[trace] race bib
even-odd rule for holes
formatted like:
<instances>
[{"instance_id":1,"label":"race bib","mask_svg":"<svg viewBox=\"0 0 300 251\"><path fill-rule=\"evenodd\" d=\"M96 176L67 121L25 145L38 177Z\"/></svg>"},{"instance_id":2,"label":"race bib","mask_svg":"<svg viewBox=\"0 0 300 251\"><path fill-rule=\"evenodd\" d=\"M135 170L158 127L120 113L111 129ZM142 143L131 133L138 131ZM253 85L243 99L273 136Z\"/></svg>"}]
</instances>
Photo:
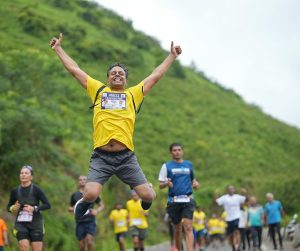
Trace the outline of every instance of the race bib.
<instances>
[{"instance_id":1,"label":"race bib","mask_svg":"<svg viewBox=\"0 0 300 251\"><path fill-rule=\"evenodd\" d=\"M186 195L181 195L179 196L174 196L173 198L173 202L180 203L185 203L190 202L190 197Z\"/></svg>"},{"instance_id":2,"label":"race bib","mask_svg":"<svg viewBox=\"0 0 300 251\"><path fill-rule=\"evenodd\" d=\"M203 220L197 220L197 224L201 225L202 224L204 223Z\"/></svg>"},{"instance_id":3,"label":"race bib","mask_svg":"<svg viewBox=\"0 0 300 251\"><path fill-rule=\"evenodd\" d=\"M20 211L18 216L17 218L17 222L32 222L33 217L33 213L26 211L22 211L24 210Z\"/></svg>"},{"instance_id":4,"label":"race bib","mask_svg":"<svg viewBox=\"0 0 300 251\"><path fill-rule=\"evenodd\" d=\"M117 221L117 226L120 227L124 227L126 223L125 221Z\"/></svg>"},{"instance_id":5,"label":"race bib","mask_svg":"<svg viewBox=\"0 0 300 251\"><path fill-rule=\"evenodd\" d=\"M102 94L101 107L102 109L109 110L125 110L126 108L126 94L124 93L115 93L105 92Z\"/></svg>"},{"instance_id":6,"label":"race bib","mask_svg":"<svg viewBox=\"0 0 300 251\"><path fill-rule=\"evenodd\" d=\"M133 225L137 226L142 225L142 219L138 218L134 218L133 221Z\"/></svg>"}]
</instances>

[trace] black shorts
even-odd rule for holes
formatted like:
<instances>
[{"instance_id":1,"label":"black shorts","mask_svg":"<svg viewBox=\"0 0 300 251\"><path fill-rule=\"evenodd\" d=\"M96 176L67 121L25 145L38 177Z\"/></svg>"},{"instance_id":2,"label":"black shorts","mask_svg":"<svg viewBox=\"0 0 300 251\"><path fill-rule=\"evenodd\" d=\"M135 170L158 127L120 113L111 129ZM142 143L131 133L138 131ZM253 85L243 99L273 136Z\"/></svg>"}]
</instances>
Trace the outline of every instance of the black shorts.
<instances>
[{"instance_id":1,"label":"black shorts","mask_svg":"<svg viewBox=\"0 0 300 251\"><path fill-rule=\"evenodd\" d=\"M43 220L37 220L39 221L27 222L21 222L23 223L16 222L15 225L15 229L16 237L18 241L25 239L26 239L32 242L41 242L43 241L44 233L44 227Z\"/></svg>"},{"instance_id":2,"label":"black shorts","mask_svg":"<svg viewBox=\"0 0 300 251\"><path fill-rule=\"evenodd\" d=\"M119 232L121 233L117 233L116 236L116 241L119 242L120 240L120 238L124 238L125 239L127 235L127 232Z\"/></svg>"},{"instance_id":3,"label":"black shorts","mask_svg":"<svg viewBox=\"0 0 300 251\"><path fill-rule=\"evenodd\" d=\"M89 234L93 236L94 236L96 232L96 225L95 221L90 221L92 222L82 222L76 223L76 236L78 240L82 240L87 236L85 235Z\"/></svg>"},{"instance_id":4,"label":"black shorts","mask_svg":"<svg viewBox=\"0 0 300 251\"><path fill-rule=\"evenodd\" d=\"M181 223L182 219L185 218L193 220L193 215L195 208L195 204L194 200L191 199L191 201L186 203L168 203L167 208L167 212L169 215L173 224L177 225L177 224Z\"/></svg>"},{"instance_id":5,"label":"black shorts","mask_svg":"<svg viewBox=\"0 0 300 251\"><path fill-rule=\"evenodd\" d=\"M227 222L227 229L226 233L227 235L231 235L235 230L238 230L239 220L240 219L234 219L236 220L228 221Z\"/></svg>"}]
</instances>

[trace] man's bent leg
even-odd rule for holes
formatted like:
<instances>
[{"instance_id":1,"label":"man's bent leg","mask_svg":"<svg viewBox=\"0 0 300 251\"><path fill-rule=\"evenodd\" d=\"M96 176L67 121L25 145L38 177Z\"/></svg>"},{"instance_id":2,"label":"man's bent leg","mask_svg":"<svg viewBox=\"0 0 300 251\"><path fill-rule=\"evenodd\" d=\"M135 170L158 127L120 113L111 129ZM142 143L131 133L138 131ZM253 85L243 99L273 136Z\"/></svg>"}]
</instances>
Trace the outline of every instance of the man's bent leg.
<instances>
[{"instance_id":1,"label":"man's bent leg","mask_svg":"<svg viewBox=\"0 0 300 251\"><path fill-rule=\"evenodd\" d=\"M134 189L139 196L142 200L141 204L143 209L146 210L148 210L151 206L153 200L155 199L156 195L156 194L151 184L147 183L140 185L134 187Z\"/></svg>"}]
</instances>

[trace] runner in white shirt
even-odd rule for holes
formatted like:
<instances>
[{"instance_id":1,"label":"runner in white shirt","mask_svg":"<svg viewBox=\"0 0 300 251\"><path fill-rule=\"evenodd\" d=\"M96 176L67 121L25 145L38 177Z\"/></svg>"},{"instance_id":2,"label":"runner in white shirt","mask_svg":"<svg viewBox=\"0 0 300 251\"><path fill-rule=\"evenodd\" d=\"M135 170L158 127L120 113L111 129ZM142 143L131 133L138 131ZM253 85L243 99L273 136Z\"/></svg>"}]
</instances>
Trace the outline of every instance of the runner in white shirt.
<instances>
[{"instance_id":1,"label":"runner in white shirt","mask_svg":"<svg viewBox=\"0 0 300 251\"><path fill-rule=\"evenodd\" d=\"M233 251L240 250L240 234L238 229L239 223L240 213L241 215L240 206L245 202L246 198L246 197L241 195L235 194L235 191L234 186L230 185L229 184L227 188L228 194L224 195L220 197L216 200L217 204L224 207L224 210L228 213L226 214L227 230L227 236L229 240L230 245L232 245L232 249Z\"/></svg>"}]
</instances>

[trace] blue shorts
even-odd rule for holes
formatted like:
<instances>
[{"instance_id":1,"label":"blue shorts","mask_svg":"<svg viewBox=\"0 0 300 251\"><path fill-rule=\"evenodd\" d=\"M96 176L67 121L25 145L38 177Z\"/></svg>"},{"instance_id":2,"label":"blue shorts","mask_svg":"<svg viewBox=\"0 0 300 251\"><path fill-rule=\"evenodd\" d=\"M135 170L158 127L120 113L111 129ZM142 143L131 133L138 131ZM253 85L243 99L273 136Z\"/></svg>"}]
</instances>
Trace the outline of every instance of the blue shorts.
<instances>
[{"instance_id":1,"label":"blue shorts","mask_svg":"<svg viewBox=\"0 0 300 251\"><path fill-rule=\"evenodd\" d=\"M96 223L93 221L89 222L82 222L76 223L76 236L79 241L84 239L85 238L87 234L94 235L95 235L96 231Z\"/></svg>"},{"instance_id":2,"label":"blue shorts","mask_svg":"<svg viewBox=\"0 0 300 251\"><path fill-rule=\"evenodd\" d=\"M226 234L229 235L230 235L236 230L238 230L239 220L240 219L234 219L236 220L228 221L227 222L227 230Z\"/></svg>"},{"instance_id":3,"label":"blue shorts","mask_svg":"<svg viewBox=\"0 0 300 251\"><path fill-rule=\"evenodd\" d=\"M206 228L202 229L198 231L197 232L194 228L193 231L195 240L199 239L200 237L204 237L207 233L206 229L204 229Z\"/></svg>"}]
</instances>

